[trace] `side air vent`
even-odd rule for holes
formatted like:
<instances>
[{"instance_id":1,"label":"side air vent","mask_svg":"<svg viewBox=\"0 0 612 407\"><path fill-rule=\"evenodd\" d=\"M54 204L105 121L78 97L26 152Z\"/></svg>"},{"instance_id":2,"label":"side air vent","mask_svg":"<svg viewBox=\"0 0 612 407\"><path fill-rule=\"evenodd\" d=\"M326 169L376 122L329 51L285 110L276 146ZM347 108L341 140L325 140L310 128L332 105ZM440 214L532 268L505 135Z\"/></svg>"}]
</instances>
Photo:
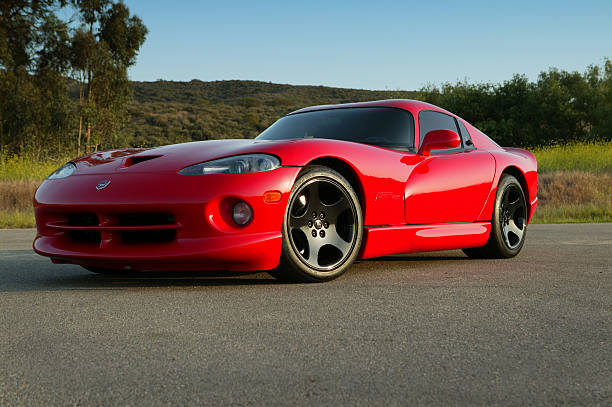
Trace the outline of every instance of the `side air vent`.
<instances>
[{"instance_id":1,"label":"side air vent","mask_svg":"<svg viewBox=\"0 0 612 407\"><path fill-rule=\"evenodd\" d=\"M139 156L130 156L126 158L121 168L125 168L130 167L137 164L160 157L162 156L160 155L153 155L143 156L137 155Z\"/></svg>"}]
</instances>

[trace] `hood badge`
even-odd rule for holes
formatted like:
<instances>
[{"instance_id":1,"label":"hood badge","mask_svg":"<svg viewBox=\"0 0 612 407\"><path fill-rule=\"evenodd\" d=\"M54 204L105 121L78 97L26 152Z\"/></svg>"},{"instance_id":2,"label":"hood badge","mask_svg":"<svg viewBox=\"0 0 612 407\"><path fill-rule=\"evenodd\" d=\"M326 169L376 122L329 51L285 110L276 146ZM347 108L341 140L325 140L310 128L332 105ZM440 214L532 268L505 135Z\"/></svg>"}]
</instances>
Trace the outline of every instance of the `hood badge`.
<instances>
[{"instance_id":1,"label":"hood badge","mask_svg":"<svg viewBox=\"0 0 612 407\"><path fill-rule=\"evenodd\" d=\"M98 190L101 190L107 187L111 182L110 180L105 180L100 182L96 185L96 189Z\"/></svg>"}]
</instances>

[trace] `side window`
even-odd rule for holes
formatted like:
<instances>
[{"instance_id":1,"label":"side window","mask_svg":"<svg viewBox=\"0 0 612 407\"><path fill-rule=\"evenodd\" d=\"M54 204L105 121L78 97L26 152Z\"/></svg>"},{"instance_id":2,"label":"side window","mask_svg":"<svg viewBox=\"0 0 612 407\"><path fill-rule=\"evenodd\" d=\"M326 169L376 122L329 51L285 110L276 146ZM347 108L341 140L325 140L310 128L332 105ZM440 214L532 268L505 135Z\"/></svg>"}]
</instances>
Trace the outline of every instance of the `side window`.
<instances>
[{"instance_id":1,"label":"side window","mask_svg":"<svg viewBox=\"0 0 612 407\"><path fill-rule=\"evenodd\" d=\"M457 120L458 126L459 124L460 133L464 147L465 147L466 150L476 149L475 148L472 141L471 142L471 138L467 129L461 120Z\"/></svg>"},{"instance_id":2,"label":"side window","mask_svg":"<svg viewBox=\"0 0 612 407\"><path fill-rule=\"evenodd\" d=\"M443 113L435 111L421 111L419 114L419 142L421 144L426 134L430 131L444 129L451 130L460 134L455 118ZM463 141L462 144L459 148L444 150L433 150L432 154L441 153L450 153L463 150Z\"/></svg>"}]
</instances>

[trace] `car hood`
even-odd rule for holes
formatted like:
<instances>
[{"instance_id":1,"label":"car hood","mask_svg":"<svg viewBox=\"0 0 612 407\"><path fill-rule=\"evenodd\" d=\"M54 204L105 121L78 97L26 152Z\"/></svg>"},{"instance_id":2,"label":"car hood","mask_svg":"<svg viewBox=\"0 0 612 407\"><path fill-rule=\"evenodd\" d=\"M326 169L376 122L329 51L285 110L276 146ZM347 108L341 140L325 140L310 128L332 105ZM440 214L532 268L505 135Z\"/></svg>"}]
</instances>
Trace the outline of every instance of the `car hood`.
<instances>
[{"instance_id":1,"label":"car hood","mask_svg":"<svg viewBox=\"0 0 612 407\"><path fill-rule=\"evenodd\" d=\"M274 155L281 159L281 166L304 166L314 159L322 157L335 157L349 162L370 157L389 157L388 154L397 155L400 159L408 154L355 142L325 139L250 140L240 139L231 140L217 140L194 142L171 145L148 149L121 149L98 152L73 160L77 166L76 175L127 173L174 173L188 166L203 162L235 155L245 154L262 153Z\"/></svg>"},{"instance_id":2,"label":"car hood","mask_svg":"<svg viewBox=\"0 0 612 407\"><path fill-rule=\"evenodd\" d=\"M122 172L175 172L185 167L206 161L240 154L259 153L271 153L278 149L279 145L293 142L295 140L272 141L238 140L218 140L195 142L171 145L148 149L120 149L97 152L72 160L77 166L76 175L103 174Z\"/></svg>"}]
</instances>

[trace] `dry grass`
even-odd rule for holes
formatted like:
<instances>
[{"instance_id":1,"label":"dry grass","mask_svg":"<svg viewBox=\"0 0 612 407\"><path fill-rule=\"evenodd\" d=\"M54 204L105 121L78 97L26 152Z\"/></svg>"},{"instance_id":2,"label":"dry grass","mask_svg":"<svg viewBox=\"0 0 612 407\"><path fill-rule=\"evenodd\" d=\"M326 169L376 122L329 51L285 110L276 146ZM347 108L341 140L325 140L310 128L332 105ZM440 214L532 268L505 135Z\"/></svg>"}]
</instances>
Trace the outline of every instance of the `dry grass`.
<instances>
[{"instance_id":1,"label":"dry grass","mask_svg":"<svg viewBox=\"0 0 612 407\"><path fill-rule=\"evenodd\" d=\"M40 185L40 181L26 180L15 180L11 181L0 181L0 211L4 212L11 211L15 211L32 210L32 202L36 188Z\"/></svg>"},{"instance_id":2,"label":"dry grass","mask_svg":"<svg viewBox=\"0 0 612 407\"><path fill-rule=\"evenodd\" d=\"M541 174L538 179L538 195L541 204L549 206L558 206L570 204L601 203L601 204L612 203L612 175L605 173L595 174L583 171L556 171L549 173Z\"/></svg>"},{"instance_id":3,"label":"dry grass","mask_svg":"<svg viewBox=\"0 0 612 407\"><path fill-rule=\"evenodd\" d=\"M34 227L35 223L32 206L33 197L36 189L41 181L12 180L14 181L0 181L0 228L27 228Z\"/></svg>"},{"instance_id":4,"label":"dry grass","mask_svg":"<svg viewBox=\"0 0 612 407\"><path fill-rule=\"evenodd\" d=\"M556 171L539 175L538 188L539 205L532 220L536 223L564 223L587 222L612 222L612 176L607 173L595 174L583 171Z\"/></svg>"}]
</instances>

